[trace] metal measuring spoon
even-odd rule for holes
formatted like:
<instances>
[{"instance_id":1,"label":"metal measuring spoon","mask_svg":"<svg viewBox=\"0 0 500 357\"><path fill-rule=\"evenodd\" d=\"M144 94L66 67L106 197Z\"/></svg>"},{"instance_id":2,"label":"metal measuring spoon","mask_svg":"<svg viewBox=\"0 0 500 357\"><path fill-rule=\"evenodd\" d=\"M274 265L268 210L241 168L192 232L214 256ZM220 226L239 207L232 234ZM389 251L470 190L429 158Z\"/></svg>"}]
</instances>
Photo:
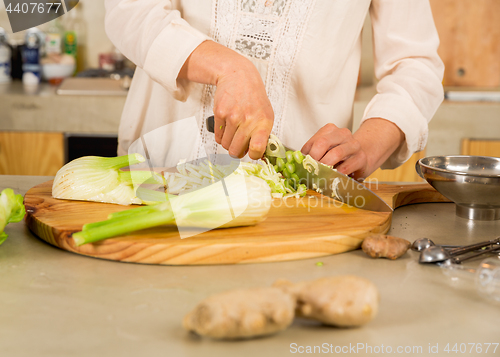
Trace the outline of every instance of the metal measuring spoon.
<instances>
[{"instance_id":1,"label":"metal measuring spoon","mask_svg":"<svg viewBox=\"0 0 500 357\"><path fill-rule=\"evenodd\" d=\"M484 254L491 253L496 253L500 251L500 246L496 245L492 245L492 246L486 248L480 251L470 255L463 257L456 257L451 259L451 263L457 264L461 264L463 261L471 259Z\"/></svg>"},{"instance_id":2,"label":"metal measuring spoon","mask_svg":"<svg viewBox=\"0 0 500 357\"><path fill-rule=\"evenodd\" d=\"M452 258L459 255L481 248L492 245L496 245L500 244L500 237L492 240L487 241L473 244L449 250L447 250L441 246L431 246L423 250L420 255L419 262L422 263L435 263L444 261Z\"/></svg>"},{"instance_id":3,"label":"metal measuring spoon","mask_svg":"<svg viewBox=\"0 0 500 357\"><path fill-rule=\"evenodd\" d=\"M420 252L427 248L431 247L432 246L436 246L436 245L431 239L425 238L419 238L414 241L411 246L411 250L414 251ZM444 248L456 248L461 246L451 245L438 245Z\"/></svg>"}]
</instances>

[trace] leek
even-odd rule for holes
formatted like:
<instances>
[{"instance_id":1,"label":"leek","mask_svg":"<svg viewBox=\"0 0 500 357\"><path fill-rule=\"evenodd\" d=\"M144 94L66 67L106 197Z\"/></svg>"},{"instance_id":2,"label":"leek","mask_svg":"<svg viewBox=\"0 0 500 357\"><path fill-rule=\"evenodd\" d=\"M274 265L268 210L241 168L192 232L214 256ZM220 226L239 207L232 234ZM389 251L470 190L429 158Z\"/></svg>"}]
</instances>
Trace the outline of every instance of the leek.
<instances>
[{"instance_id":1,"label":"leek","mask_svg":"<svg viewBox=\"0 0 500 357\"><path fill-rule=\"evenodd\" d=\"M319 166L317 161L313 159L310 155L306 155L305 159L302 162L303 167L310 173L314 173L316 176L319 172Z\"/></svg>"},{"instance_id":2,"label":"leek","mask_svg":"<svg viewBox=\"0 0 500 357\"><path fill-rule=\"evenodd\" d=\"M74 243L78 246L129 233L135 231L165 225L175 224L179 227L195 227L211 229L220 228L254 225L264 220L271 206L271 190L264 180L255 177L233 173L222 180L203 188L177 196L169 196L168 201L149 206L145 206L111 214L108 220L84 225L82 231L73 234Z\"/></svg>"},{"instance_id":3,"label":"leek","mask_svg":"<svg viewBox=\"0 0 500 357\"><path fill-rule=\"evenodd\" d=\"M8 223L18 222L22 220L25 214L25 208L23 204L23 196L19 194L15 195L13 189L7 188L1 192L0 197L0 245L4 242L8 236L4 231L5 227Z\"/></svg>"},{"instance_id":4,"label":"leek","mask_svg":"<svg viewBox=\"0 0 500 357\"><path fill-rule=\"evenodd\" d=\"M162 183L161 176L153 172L147 171L122 171L121 168L143 162L145 161L144 157L138 154L133 154L111 158L91 156L83 157L74 160L63 166L57 173L54 180L52 190L52 194L54 198L62 199L92 201L112 203L124 205L148 203L140 198L135 194L134 185L146 182L150 182ZM148 201L157 201L153 198L149 198Z\"/></svg>"},{"instance_id":5,"label":"leek","mask_svg":"<svg viewBox=\"0 0 500 357\"><path fill-rule=\"evenodd\" d=\"M269 138L268 143L265 154L268 157L272 157L285 158L286 156L286 150L284 146L278 138L278 137L273 134L271 134Z\"/></svg>"},{"instance_id":6,"label":"leek","mask_svg":"<svg viewBox=\"0 0 500 357\"><path fill-rule=\"evenodd\" d=\"M268 184L271 189L271 194L273 198L279 198L302 197L306 195L307 188L304 184L300 185L298 177L295 173L296 169L296 164L302 164L304 157L300 151L286 151L283 145L276 136L271 135L266 149L266 156L276 157L276 165L271 165L268 159L258 160L257 163L240 162L239 164L235 161L230 165L213 165L208 161L204 162L197 166L183 162L180 162L177 166L177 172L165 172L164 176L168 193L173 194L178 194L206 186L234 172L248 176L254 176L264 180Z\"/></svg>"}]
</instances>

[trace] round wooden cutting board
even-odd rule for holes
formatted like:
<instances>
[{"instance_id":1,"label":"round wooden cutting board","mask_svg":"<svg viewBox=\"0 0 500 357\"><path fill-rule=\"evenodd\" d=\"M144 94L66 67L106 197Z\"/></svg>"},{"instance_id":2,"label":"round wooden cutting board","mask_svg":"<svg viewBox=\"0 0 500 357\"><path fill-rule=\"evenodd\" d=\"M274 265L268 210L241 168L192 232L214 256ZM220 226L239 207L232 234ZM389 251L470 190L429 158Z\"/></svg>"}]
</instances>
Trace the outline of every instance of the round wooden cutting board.
<instances>
[{"instance_id":1,"label":"round wooden cutting board","mask_svg":"<svg viewBox=\"0 0 500 357\"><path fill-rule=\"evenodd\" d=\"M181 265L250 263L292 260L317 257L345 252L359 248L364 238L374 233L386 233L390 227L392 213L373 212L348 206L312 192L310 196L299 199L275 200L266 220L255 226L211 230L186 239L180 239L176 226L165 226L141 231L91 244L76 247L71 234L81 230L84 224L105 220L110 213L128 209L133 207L110 204L54 199L51 194L52 180L31 188L25 195L26 214L26 222L31 231L47 242L62 249L84 255L118 261L152 264ZM407 204L423 202L442 202L447 200L427 184L398 186L377 184L370 188L394 208Z\"/></svg>"}]
</instances>

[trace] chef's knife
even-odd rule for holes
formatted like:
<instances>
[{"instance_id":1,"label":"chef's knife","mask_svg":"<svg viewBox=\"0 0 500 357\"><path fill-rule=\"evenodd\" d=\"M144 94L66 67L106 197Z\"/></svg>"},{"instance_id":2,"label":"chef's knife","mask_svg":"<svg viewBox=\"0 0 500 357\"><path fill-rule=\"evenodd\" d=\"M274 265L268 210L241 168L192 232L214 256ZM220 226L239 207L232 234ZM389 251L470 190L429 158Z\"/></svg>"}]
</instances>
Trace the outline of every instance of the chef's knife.
<instances>
[{"instance_id":1,"label":"chef's knife","mask_svg":"<svg viewBox=\"0 0 500 357\"><path fill-rule=\"evenodd\" d=\"M309 171L299 164L295 165L295 172L299 178L300 183L304 183L308 188L316 191L324 195L358 208L380 212L393 212L392 208L377 195L362 184L330 167L319 162L316 162L317 170ZM206 119L207 131L214 133L214 117L212 116ZM273 165L277 162L275 157L267 157ZM289 148L285 147L285 151L296 151Z\"/></svg>"}]
</instances>

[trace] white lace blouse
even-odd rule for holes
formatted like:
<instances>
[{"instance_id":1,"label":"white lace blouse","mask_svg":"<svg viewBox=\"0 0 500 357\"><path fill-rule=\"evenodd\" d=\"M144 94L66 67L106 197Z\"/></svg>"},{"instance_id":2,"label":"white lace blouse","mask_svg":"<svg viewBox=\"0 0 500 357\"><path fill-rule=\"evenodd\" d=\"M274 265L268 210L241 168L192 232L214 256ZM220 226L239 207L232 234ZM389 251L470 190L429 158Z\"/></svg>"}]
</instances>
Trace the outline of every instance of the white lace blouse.
<instances>
[{"instance_id":1,"label":"white lace blouse","mask_svg":"<svg viewBox=\"0 0 500 357\"><path fill-rule=\"evenodd\" d=\"M204 40L211 39L237 51L251 60L262 75L275 115L273 131L287 146L298 149L321 127L330 122L340 127L351 128L353 103L360 62L361 44L361 32L368 10L372 20L375 63L375 73L378 79L377 94L370 102L362 119L381 117L394 123L404 132L406 140L382 167L389 168L401 164L414 152L423 149L427 141L428 124L443 99L442 79L444 67L436 52L439 42L428 0L171 0L106 0L106 33L121 52L136 64L137 68L122 116L119 131L119 154L125 154L132 142L157 128L184 118L196 116L203 143L221 152L210 133L206 132L204 118L212 115L214 87L177 79L180 69L191 52Z\"/></svg>"}]
</instances>

